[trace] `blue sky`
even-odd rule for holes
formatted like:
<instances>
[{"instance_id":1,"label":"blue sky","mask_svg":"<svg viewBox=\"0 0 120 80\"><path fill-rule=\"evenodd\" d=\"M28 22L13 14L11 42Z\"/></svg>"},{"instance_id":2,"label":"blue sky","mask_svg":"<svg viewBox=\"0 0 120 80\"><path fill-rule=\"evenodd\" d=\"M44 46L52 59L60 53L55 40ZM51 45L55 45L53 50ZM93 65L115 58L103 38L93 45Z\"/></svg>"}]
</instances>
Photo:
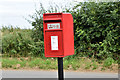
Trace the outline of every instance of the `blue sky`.
<instances>
[{"instance_id":1,"label":"blue sky","mask_svg":"<svg viewBox=\"0 0 120 80\"><path fill-rule=\"evenodd\" d=\"M49 4L49 3L53 2L61 6L64 5L69 4L67 3L71 3L75 0L0 0L0 27L2 26L6 26L10 25L17 26L21 28L33 28L25 19L25 18L29 19L29 16L27 15L31 15L35 13L35 10L36 8L39 9L39 3L42 3L45 8L48 8ZM79 0L82 1L84 0Z\"/></svg>"}]
</instances>

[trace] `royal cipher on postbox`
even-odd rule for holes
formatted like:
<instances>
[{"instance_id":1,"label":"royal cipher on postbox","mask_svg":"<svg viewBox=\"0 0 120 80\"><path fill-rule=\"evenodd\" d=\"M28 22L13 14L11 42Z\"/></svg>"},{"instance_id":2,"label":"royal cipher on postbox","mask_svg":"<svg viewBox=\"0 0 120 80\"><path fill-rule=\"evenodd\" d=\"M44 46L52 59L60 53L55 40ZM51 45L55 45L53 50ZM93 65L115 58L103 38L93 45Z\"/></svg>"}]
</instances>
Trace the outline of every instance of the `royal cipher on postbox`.
<instances>
[{"instance_id":1,"label":"royal cipher on postbox","mask_svg":"<svg viewBox=\"0 0 120 80\"><path fill-rule=\"evenodd\" d=\"M43 14L43 25L44 29L43 27L44 33L44 45L45 53L45 57L63 57L71 55L75 54L74 53L74 38L73 23L73 18L71 14L69 13L47 13Z\"/></svg>"}]
</instances>

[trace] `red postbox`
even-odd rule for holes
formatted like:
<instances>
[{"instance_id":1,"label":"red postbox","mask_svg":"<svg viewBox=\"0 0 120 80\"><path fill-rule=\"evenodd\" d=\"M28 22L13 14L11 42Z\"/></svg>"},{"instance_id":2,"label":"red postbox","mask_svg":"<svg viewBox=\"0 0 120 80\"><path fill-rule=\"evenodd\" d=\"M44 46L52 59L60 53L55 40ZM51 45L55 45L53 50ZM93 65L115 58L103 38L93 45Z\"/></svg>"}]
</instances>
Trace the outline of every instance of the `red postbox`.
<instances>
[{"instance_id":1,"label":"red postbox","mask_svg":"<svg viewBox=\"0 0 120 80\"><path fill-rule=\"evenodd\" d=\"M45 57L64 57L69 55L73 55L74 53L74 38L73 23L73 19L71 14L69 13L45 13L44 15L43 13L43 18L44 34L44 45L45 53Z\"/></svg>"}]
</instances>

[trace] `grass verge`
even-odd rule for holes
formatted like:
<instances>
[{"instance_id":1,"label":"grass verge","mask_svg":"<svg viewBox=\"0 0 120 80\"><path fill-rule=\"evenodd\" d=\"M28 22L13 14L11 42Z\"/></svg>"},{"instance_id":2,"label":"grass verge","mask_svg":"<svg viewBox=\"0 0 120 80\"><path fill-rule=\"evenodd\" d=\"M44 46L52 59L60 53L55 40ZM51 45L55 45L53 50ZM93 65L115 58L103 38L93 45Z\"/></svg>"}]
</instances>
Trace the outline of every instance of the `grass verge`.
<instances>
[{"instance_id":1,"label":"grass verge","mask_svg":"<svg viewBox=\"0 0 120 80\"><path fill-rule=\"evenodd\" d=\"M5 58L6 57L2 58L2 68L5 69L38 69L49 70L53 69L51 70L57 70L57 58L50 58L44 59L36 57L31 57L15 58L9 58L7 57ZM95 71L99 72L97 71L108 72L117 72L118 70L118 65L117 63L113 61L110 63L111 60L109 59L104 60L106 61L99 62L94 59L82 58L84 57L80 58L82 57L78 58L74 58L70 59L64 58L64 69L67 70L82 71Z\"/></svg>"}]
</instances>

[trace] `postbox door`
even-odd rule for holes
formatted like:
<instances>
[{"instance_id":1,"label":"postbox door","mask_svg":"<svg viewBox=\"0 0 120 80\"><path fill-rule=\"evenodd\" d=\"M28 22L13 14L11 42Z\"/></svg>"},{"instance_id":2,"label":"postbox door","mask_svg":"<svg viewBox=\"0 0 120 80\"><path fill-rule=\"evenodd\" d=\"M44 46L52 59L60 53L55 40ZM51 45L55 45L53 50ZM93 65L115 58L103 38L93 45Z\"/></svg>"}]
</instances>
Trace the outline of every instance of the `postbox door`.
<instances>
[{"instance_id":1,"label":"postbox door","mask_svg":"<svg viewBox=\"0 0 120 80\"><path fill-rule=\"evenodd\" d=\"M63 43L62 30L57 30L53 31L46 31L45 34L46 32L45 39L46 45L45 43L46 49L46 56L63 56Z\"/></svg>"}]
</instances>

